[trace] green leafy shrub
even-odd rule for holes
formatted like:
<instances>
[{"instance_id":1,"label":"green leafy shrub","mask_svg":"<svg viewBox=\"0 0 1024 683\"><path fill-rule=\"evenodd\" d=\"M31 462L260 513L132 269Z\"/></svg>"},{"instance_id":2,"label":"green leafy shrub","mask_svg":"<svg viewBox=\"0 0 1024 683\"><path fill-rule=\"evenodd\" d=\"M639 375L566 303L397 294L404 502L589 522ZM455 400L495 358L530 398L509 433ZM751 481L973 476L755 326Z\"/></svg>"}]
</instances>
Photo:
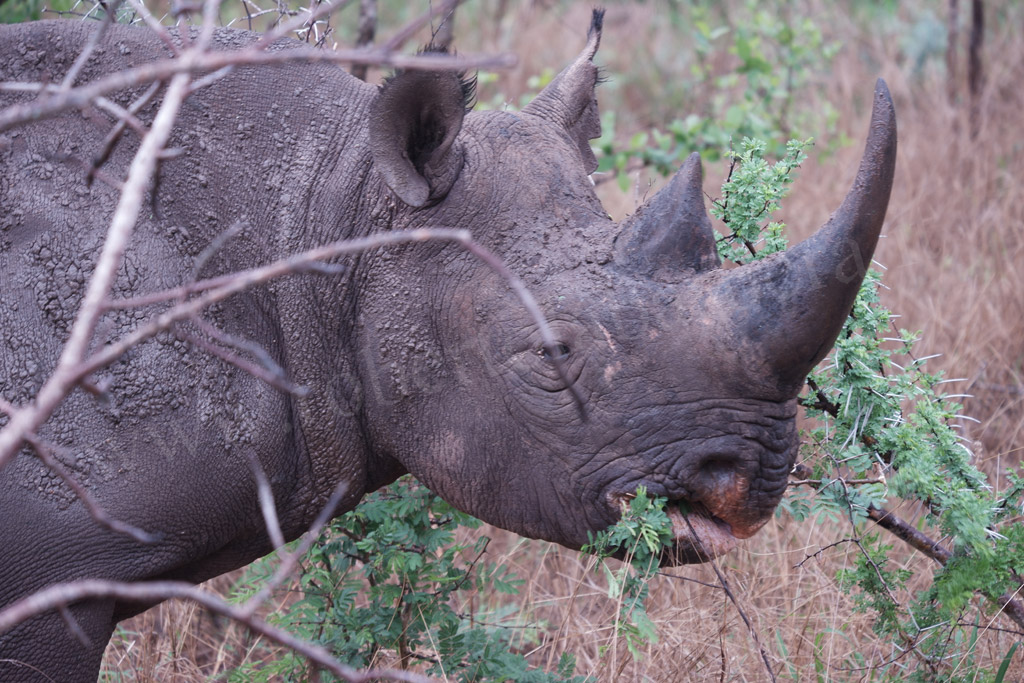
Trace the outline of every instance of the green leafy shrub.
<instances>
[{"instance_id":1,"label":"green leafy shrub","mask_svg":"<svg viewBox=\"0 0 1024 683\"><path fill-rule=\"evenodd\" d=\"M570 654L562 657L554 674L529 668L525 656L510 651L512 636L529 644L543 624L523 623L516 611L500 601L501 595L514 595L522 582L505 567L483 561L489 538L483 535L470 545L456 542L454 532L459 525L477 529L481 522L454 509L409 476L365 498L356 509L335 520L303 561L299 589L300 599L270 620L299 636L328 648L339 660L359 668L380 665L382 659L404 668L415 665L430 675L458 681L512 680L539 683L583 680L572 676L576 661ZM255 663L235 670L230 680L245 681L303 680L308 674L306 661L291 652L277 658L249 657ZM275 569L274 555L254 563L234 593L239 601L251 596ZM493 604L474 604L471 611L458 599L462 590L493 598Z\"/></svg>"},{"instance_id":2,"label":"green leafy shrub","mask_svg":"<svg viewBox=\"0 0 1024 683\"><path fill-rule=\"evenodd\" d=\"M591 542L582 548L582 552L595 554L597 565L607 581L609 598L616 601L618 606L614 627L616 636L622 638L634 659L641 659L641 646L658 642L657 629L647 614L648 584L658 571L663 550L672 544L672 525L665 510L666 498L650 498L645 487L641 486L623 510L619 521L614 525L591 537ZM614 553L620 553L625 560L614 569L607 561Z\"/></svg>"}]
</instances>

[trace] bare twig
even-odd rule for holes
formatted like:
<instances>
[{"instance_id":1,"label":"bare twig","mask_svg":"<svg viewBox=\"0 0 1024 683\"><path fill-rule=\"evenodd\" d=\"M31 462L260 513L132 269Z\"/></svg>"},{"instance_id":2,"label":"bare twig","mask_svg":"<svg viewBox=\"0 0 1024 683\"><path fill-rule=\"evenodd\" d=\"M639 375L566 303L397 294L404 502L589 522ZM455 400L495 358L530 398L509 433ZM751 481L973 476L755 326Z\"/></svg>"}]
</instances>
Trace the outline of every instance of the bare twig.
<instances>
[{"instance_id":1,"label":"bare twig","mask_svg":"<svg viewBox=\"0 0 1024 683\"><path fill-rule=\"evenodd\" d=\"M246 457L257 484L258 498L262 515L264 519L264 524L274 550L286 544L281 530L271 487L262 466L257 457L250 449L246 449Z\"/></svg>"},{"instance_id":2,"label":"bare twig","mask_svg":"<svg viewBox=\"0 0 1024 683\"><path fill-rule=\"evenodd\" d=\"M454 10L462 0L443 0L436 8L427 11L406 24L381 45L380 50L385 54L398 49L412 38L420 29L429 24L432 18L439 14L443 16Z\"/></svg>"},{"instance_id":3,"label":"bare twig","mask_svg":"<svg viewBox=\"0 0 1024 683\"><path fill-rule=\"evenodd\" d=\"M434 30L431 41L431 45L438 49L446 51L449 49L454 39L454 23L456 7L458 3L453 3L450 9L442 6L435 10L434 15L440 18L440 21Z\"/></svg>"},{"instance_id":4,"label":"bare twig","mask_svg":"<svg viewBox=\"0 0 1024 683\"><path fill-rule=\"evenodd\" d=\"M105 138L100 151L93 159L87 178L87 184L95 178L100 167L106 162L123 132L126 125L131 125L143 138L148 132L144 125L134 115L160 90L161 82L153 82L146 91L131 104L127 110L121 110L124 114L118 114L118 120ZM104 100L107 98L98 98Z\"/></svg>"},{"instance_id":5,"label":"bare twig","mask_svg":"<svg viewBox=\"0 0 1024 683\"><path fill-rule=\"evenodd\" d=\"M447 70L492 69L510 68L516 61L513 55L446 55L435 53L411 55L383 52L376 49L325 50L297 49L265 52L249 48L231 52L185 53L178 59L167 59L143 64L107 76L70 90L63 94L52 95L32 102L14 105L0 112L0 133L20 124L52 117L70 109L86 106L97 97L112 92L170 77L175 74L205 72L241 64L250 65L281 64L296 62L312 63L321 62L344 64L366 64L405 69ZM12 87L11 83L4 83L0 87Z\"/></svg>"},{"instance_id":6,"label":"bare twig","mask_svg":"<svg viewBox=\"0 0 1024 683\"><path fill-rule=\"evenodd\" d=\"M243 339L238 339L219 330L197 316L192 321L207 335L224 346L237 348L252 354L256 359L255 364L237 354L181 329L175 329L175 335L184 341L239 368L284 393L300 397L308 395L308 388L291 383L285 372L264 349L253 343Z\"/></svg>"},{"instance_id":7,"label":"bare twig","mask_svg":"<svg viewBox=\"0 0 1024 683\"><path fill-rule=\"evenodd\" d=\"M132 7L139 15L150 29L155 33L170 51L172 55L176 57L180 55L180 51L179 47L171 37L168 31L140 0L127 0Z\"/></svg>"},{"instance_id":8,"label":"bare twig","mask_svg":"<svg viewBox=\"0 0 1024 683\"><path fill-rule=\"evenodd\" d=\"M708 562L718 577L721 587L728 598L733 604L746 626L749 633L760 654L767 674L770 680L775 683L777 679L769 660L767 652L764 648L753 625L730 588L727 580L712 556ZM683 518L690 530L691 538L699 539L688 517L684 514ZM705 553L709 558L711 554Z\"/></svg>"},{"instance_id":9,"label":"bare twig","mask_svg":"<svg viewBox=\"0 0 1024 683\"><path fill-rule=\"evenodd\" d=\"M218 234L201 252L196 258L193 265L192 279L197 280L208 262L218 252L232 239L240 233L244 227L244 223L240 221L234 221L229 227Z\"/></svg>"},{"instance_id":10,"label":"bare twig","mask_svg":"<svg viewBox=\"0 0 1024 683\"><path fill-rule=\"evenodd\" d=\"M274 573L252 597L243 605L243 612L251 615L282 582L293 572L299 561L316 541L321 531L326 524L334 515L335 510L348 489L347 482L341 482L335 488L327 503L295 548L289 553L283 556L277 569Z\"/></svg>"},{"instance_id":11,"label":"bare twig","mask_svg":"<svg viewBox=\"0 0 1024 683\"><path fill-rule=\"evenodd\" d=\"M115 17L121 0L114 0L108 8L103 20L97 23L95 29L91 34L84 47L66 74L60 85L60 89L65 91L72 87L82 69L91 57L96 47L102 39Z\"/></svg>"},{"instance_id":12,"label":"bare twig","mask_svg":"<svg viewBox=\"0 0 1024 683\"><path fill-rule=\"evenodd\" d=\"M91 647L91 641L82 629L80 625L68 609L67 606L62 604L58 608L59 614L67 627L80 643L87 648Z\"/></svg>"}]
</instances>

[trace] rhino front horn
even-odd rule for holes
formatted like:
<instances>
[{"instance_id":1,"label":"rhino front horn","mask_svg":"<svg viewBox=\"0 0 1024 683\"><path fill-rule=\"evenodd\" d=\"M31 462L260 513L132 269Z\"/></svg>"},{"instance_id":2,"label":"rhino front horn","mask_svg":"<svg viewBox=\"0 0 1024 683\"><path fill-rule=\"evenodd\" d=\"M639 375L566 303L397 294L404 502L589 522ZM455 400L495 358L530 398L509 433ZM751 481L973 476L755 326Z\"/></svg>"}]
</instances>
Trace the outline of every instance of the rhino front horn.
<instances>
[{"instance_id":1,"label":"rhino front horn","mask_svg":"<svg viewBox=\"0 0 1024 683\"><path fill-rule=\"evenodd\" d=\"M892 186L897 150L897 129L894 107L886 83L880 79L876 84L869 135L856 178L842 205L815 234L789 251L731 271L714 288L714 298L730 307L729 332L764 362L764 370L773 374L780 388L795 395L800 389L807 373L827 354L843 326L871 261L885 216Z\"/></svg>"}]
</instances>

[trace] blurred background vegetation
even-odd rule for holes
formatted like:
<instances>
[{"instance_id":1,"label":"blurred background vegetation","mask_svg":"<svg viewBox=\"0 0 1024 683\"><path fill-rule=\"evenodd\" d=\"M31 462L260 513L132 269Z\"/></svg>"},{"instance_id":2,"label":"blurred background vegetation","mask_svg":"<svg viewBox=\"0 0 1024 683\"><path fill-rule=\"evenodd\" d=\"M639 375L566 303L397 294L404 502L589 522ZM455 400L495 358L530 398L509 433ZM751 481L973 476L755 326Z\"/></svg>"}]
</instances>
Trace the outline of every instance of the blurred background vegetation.
<instances>
[{"instance_id":1,"label":"blurred background vegetation","mask_svg":"<svg viewBox=\"0 0 1024 683\"><path fill-rule=\"evenodd\" d=\"M614 219L628 215L695 149L705 158L705 189L711 202L728 173L730 160L722 156L745 135L766 140L768 156L781 157L790 138L815 138L779 215L795 243L821 225L842 201L860 156L875 77L885 77L897 105L900 139L897 175L885 230L875 260L885 268L881 300L900 317L899 327L921 331L920 355L943 354L931 362L949 377L976 423L965 423L961 436L972 445L977 465L999 491L1020 463L1024 412L1024 7L1017 1L726 0L609 0L599 61L608 79L599 89L603 136L594 142L602 166L594 178L599 196ZM711 569L702 565L663 571L650 585L649 617L658 641L647 641L638 657L616 650L620 602L610 597L608 574L595 573L593 559L491 528L468 530L451 523L453 513L427 500L427 508L404 509L423 522L415 530L386 528L380 533L419 534L443 527L452 536L430 552L447 563L445 577L487 566L486 580L461 583L432 605L451 610L437 621L474 622L496 634L502 650L522 658L463 678L530 680L522 664L599 681L759 681L766 678L760 650L765 649L779 679L863 681L898 680L924 665L879 632L874 614L858 610L857 598L837 578L854 567L856 551L848 544L833 545L851 532L843 519L798 523L785 514L720 562L758 638L754 640ZM274 664L282 655L235 626L216 620L189 605L165 604L125 624L109 648L104 675L111 681L304 680L307 672ZM500 73L480 73L479 108L519 108L579 52L589 22L591 3L571 0L469 0L454 13L454 45L461 52L514 52L518 67ZM964 611L954 648L933 680L1024 680L1012 624L978 604ZM905 602L930 582L934 562L895 542L886 559L892 570L908 572L896 600ZM307 601L318 615L329 611L309 588L330 553L354 554L338 538L309 560L306 579L280 594L277 608ZM291 9L264 1L223 3L222 22L261 29ZM314 32L318 42L350 46L357 42L359 2L353 2ZM381 0L378 4L377 36L388 34L428 7L426 0ZM0 5L0 22L54 16L40 0L7 0ZM358 662L430 666L386 646L360 650ZM229 592L258 578L260 568L211 581L211 590ZM920 504L896 501L890 503L912 523L924 518ZM94 5L57 0L48 9L82 15ZM422 656L433 650L421 637L416 643ZM432 535L413 544L421 556ZM349 596L352 607L366 609L358 594ZM462 648L488 648L486 637ZM418 35L419 44L430 41L430 28ZM354 574L335 575L335 588ZM171 8L147 4L158 16Z\"/></svg>"}]
</instances>

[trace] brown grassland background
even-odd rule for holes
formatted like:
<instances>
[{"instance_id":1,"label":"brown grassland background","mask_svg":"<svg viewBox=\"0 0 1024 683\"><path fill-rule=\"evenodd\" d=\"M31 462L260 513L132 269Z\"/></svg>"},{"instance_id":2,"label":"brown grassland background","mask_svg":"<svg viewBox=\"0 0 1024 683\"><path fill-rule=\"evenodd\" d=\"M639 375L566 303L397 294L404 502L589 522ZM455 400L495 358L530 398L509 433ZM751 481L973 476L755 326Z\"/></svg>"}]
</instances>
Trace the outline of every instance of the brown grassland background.
<instances>
[{"instance_id":1,"label":"brown grassland background","mask_svg":"<svg viewBox=\"0 0 1024 683\"><path fill-rule=\"evenodd\" d=\"M876 260L886 267L884 299L905 328L923 330L922 354L942 353L933 363L964 382L952 385L951 392L970 394L965 411L981 421L969 427L980 466L998 483L1007 468L1018 465L1024 441L1024 273L1024 38L1024 6L986 2L989 22L983 53L985 73L977 138L969 137L966 82L958 83L958 100L951 104L941 57L914 71L905 53L902 36L854 16L851 3L809 0L792 3L793 15L813 17L828 39L843 42L830 75L806 96L829 101L839 112L838 130L856 142L821 160L812 152L781 212L795 242L821 225L842 200L859 160L874 78L884 76L892 92L899 118L899 155L895 188ZM754 638L722 590L693 582L717 583L714 573L705 565L669 569L653 583L649 614L658 626L660 640L637 662L612 637L615 606L585 556L551 545L525 541L498 529L484 529L493 539L490 561L505 560L527 581L516 602L524 617L547 623L540 643L522 642L534 665L552 667L562 651L576 653L579 672L601 681L763 681L767 676ZM852 652L875 664L893 656L892 647L872 633L870 616L854 612L852 597L839 589L835 572L852 561L849 543L802 560L849 534L848 525L826 521L798 524L782 516L719 563L780 678L792 680L875 680L871 670L850 670ZM254 640L241 629L184 604L164 604L124 624L124 633L109 646L104 666L111 680L196 682L217 678L246 655ZM658 62L690 34L672 32L665 1L610 3L599 60L613 82L602 88L601 107L616 110L622 136L689 114L689 110L665 111L674 65ZM458 16L455 42L463 51L512 51L521 62L480 95L485 100L500 91L516 102L530 75L565 65L582 46L591 2L489 2L473 14L477 26ZM988 612L968 616L980 622L977 662L994 669L1016 638L995 629L1013 627L1010 621ZM599 184L599 192L613 218L625 217L653 187L642 174L625 194L612 183ZM913 0L890 12L908 26L929 12L945 22L946 2ZM927 582L932 562L893 540L895 561L915 572L911 587ZM727 169L724 162L705 165L705 191L714 198ZM1023 655L1018 652L1006 681L1024 679ZM210 591L227 592L231 576L210 582ZM903 518L916 519L913 507L891 501ZM743 2L728 2L724 12L743 13ZM827 148L828 137L819 135L817 149ZM350 11L334 22L355 22Z\"/></svg>"}]
</instances>

